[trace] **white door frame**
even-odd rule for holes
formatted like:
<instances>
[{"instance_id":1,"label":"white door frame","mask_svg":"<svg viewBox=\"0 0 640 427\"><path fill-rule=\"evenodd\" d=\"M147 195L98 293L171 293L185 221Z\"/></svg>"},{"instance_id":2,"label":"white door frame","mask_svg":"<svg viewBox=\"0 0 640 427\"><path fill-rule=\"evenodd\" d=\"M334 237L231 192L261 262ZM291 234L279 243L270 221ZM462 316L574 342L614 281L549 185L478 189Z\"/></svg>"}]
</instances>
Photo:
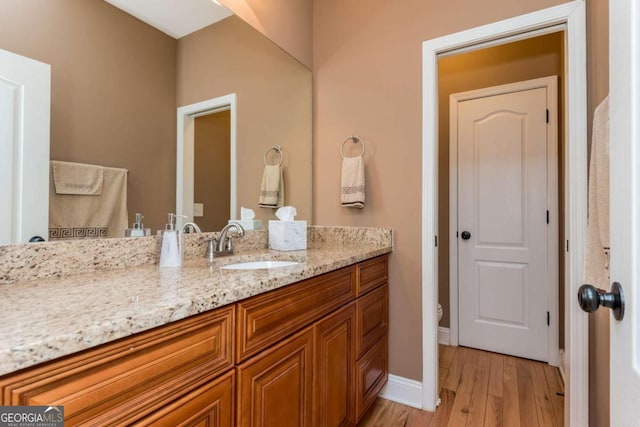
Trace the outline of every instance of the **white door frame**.
<instances>
[{"instance_id":1,"label":"white door frame","mask_svg":"<svg viewBox=\"0 0 640 427\"><path fill-rule=\"evenodd\" d=\"M230 110L230 214L229 219L236 219L237 208L237 118L236 93L227 95L180 107L177 110L177 158L176 181L176 213L179 226L185 221L193 221L194 187L194 140L195 118L219 111Z\"/></svg>"},{"instance_id":2,"label":"white door frame","mask_svg":"<svg viewBox=\"0 0 640 427\"><path fill-rule=\"evenodd\" d=\"M553 366L560 366L559 330L558 261L559 244L558 237L558 170L557 166L558 156L558 121L557 76L552 76L457 93L450 96L450 110L449 195L457 195L458 165L457 106L459 102L490 96L541 88L546 88L549 113L549 122L547 128L547 206L550 213L551 220L547 228L548 238L547 246L548 274L547 298L550 317L550 324L548 328L548 363ZM458 229L458 198L451 196L449 200L449 236L451 244L449 245L450 299L450 345L458 346L459 342L459 329L458 304L459 300L458 285L458 248L456 236Z\"/></svg>"},{"instance_id":3,"label":"white door frame","mask_svg":"<svg viewBox=\"0 0 640 427\"><path fill-rule=\"evenodd\" d=\"M566 383L565 408L565 425L588 425L588 318L581 313L574 297L582 281L583 259L587 211L587 188L586 43L585 5L583 0L577 0L572 2L423 42L423 104L422 255L423 409L434 411L438 403L437 381L438 377L437 314L438 291L437 286L437 251L434 244L437 234L437 179L438 55L474 47L485 47L487 43L497 43L513 37L524 38L523 34L561 24L565 24L566 72L565 98L568 104L565 110L565 140L567 144L565 188L565 240L572 246L566 254L565 275L565 359L564 363Z\"/></svg>"}]
</instances>

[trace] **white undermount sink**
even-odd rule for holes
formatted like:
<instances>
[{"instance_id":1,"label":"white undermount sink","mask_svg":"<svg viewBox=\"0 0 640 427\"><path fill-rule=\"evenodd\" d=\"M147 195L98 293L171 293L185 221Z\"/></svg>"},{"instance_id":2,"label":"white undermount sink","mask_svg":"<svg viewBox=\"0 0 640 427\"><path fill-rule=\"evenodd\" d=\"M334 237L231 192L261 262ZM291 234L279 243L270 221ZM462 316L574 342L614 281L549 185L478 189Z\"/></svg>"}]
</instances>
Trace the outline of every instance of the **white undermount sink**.
<instances>
[{"instance_id":1,"label":"white undermount sink","mask_svg":"<svg viewBox=\"0 0 640 427\"><path fill-rule=\"evenodd\" d=\"M268 269L286 267L294 266L299 264L299 262L291 261L267 260L260 261L246 262L241 263L231 264L220 267L221 269L238 270L247 270L264 269Z\"/></svg>"}]
</instances>

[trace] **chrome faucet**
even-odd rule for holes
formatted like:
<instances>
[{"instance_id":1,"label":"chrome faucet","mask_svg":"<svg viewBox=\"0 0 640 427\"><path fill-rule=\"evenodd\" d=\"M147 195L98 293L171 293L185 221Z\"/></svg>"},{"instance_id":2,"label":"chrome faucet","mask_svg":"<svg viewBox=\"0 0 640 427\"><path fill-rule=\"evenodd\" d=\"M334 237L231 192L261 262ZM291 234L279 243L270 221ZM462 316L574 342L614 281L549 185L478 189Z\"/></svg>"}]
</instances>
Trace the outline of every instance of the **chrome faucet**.
<instances>
[{"instance_id":1,"label":"chrome faucet","mask_svg":"<svg viewBox=\"0 0 640 427\"><path fill-rule=\"evenodd\" d=\"M231 228L235 228L237 236L240 237L244 236L245 230L239 223L233 223L233 222L226 225L221 231L217 239L213 238L209 241L205 257L211 259L217 257L233 255L233 249L231 237L227 235Z\"/></svg>"},{"instance_id":2,"label":"chrome faucet","mask_svg":"<svg viewBox=\"0 0 640 427\"><path fill-rule=\"evenodd\" d=\"M202 232L200 228L196 223L192 222L186 222L182 227L181 229L183 233L191 233L191 229L192 230L196 233L200 234Z\"/></svg>"}]
</instances>

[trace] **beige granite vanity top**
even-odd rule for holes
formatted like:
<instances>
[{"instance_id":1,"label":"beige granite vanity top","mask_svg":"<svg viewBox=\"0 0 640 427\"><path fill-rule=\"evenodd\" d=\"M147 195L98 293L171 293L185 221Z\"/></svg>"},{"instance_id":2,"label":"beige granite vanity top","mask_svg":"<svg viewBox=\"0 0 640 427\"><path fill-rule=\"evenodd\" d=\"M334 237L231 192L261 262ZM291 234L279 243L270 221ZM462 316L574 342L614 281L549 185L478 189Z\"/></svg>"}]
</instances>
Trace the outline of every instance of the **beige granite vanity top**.
<instances>
[{"instance_id":1,"label":"beige granite vanity top","mask_svg":"<svg viewBox=\"0 0 640 427\"><path fill-rule=\"evenodd\" d=\"M106 271L85 273L59 278L41 278L0 286L0 304L3 320L0 325L0 375L66 355L228 304L317 275L390 252L393 248L387 243L368 243L361 245L349 245L329 244L305 251L281 252L259 249L231 257L218 259L210 266L204 258L196 257L187 259L181 268L160 269L157 265L150 264ZM260 259L279 259L300 261L300 265L266 270L221 270L220 266L233 263Z\"/></svg>"}]
</instances>

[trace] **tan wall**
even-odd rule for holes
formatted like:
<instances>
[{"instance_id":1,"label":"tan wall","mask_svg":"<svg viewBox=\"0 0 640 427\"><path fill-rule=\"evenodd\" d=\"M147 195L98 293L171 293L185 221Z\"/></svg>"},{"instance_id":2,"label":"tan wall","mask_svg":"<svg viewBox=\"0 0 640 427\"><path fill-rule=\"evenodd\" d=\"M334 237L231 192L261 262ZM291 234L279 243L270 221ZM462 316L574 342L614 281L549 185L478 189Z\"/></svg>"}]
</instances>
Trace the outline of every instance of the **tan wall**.
<instances>
[{"instance_id":1,"label":"tan wall","mask_svg":"<svg viewBox=\"0 0 640 427\"><path fill-rule=\"evenodd\" d=\"M204 216L193 218L202 230L213 231L221 230L229 221L230 201L230 110L220 112L198 117L194 120L195 124L194 131L194 202L204 204Z\"/></svg>"},{"instance_id":2,"label":"tan wall","mask_svg":"<svg viewBox=\"0 0 640 427\"><path fill-rule=\"evenodd\" d=\"M558 116L562 118L563 90L563 48L564 42L563 33L555 33L547 35L468 53L445 57L439 61L439 144L438 181L439 189L438 212L439 224L438 233L440 242L438 255L439 289L439 300L445 310L440 326L449 327L449 223L449 96L455 93L554 75L558 77L559 88L558 92L559 100ZM561 148L563 132L561 126L558 134Z\"/></svg>"},{"instance_id":3,"label":"tan wall","mask_svg":"<svg viewBox=\"0 0 640 427\"><path fill-rule=\"evenodd\" d=\"M129 225L133 222L134 212L143 212L146 227L161 228L166 221L166 213L175 210L175 119L176 41L101 0L59 0L53 1L25 0L0 0L0 48L51 64L52 76L51 115L51 159L97 164L128 169L128 197Z\"/></svg>"},{"instance_id":4,"label":"tan wall","mask_svg":"<svg viewBox=\"0 0 640 427\"><path fill-rule=\"evenodd\" d=\"M595 107L605 98L609 91L609 49L608 0L587 0L587 27L588 31L587 44L587 76L589 89L587 98L588 108L589 138L590 142L592 120ZM589 317L589 335L590 409L589 414L591 426L603 427L609 425L609 405L610 379L609 368L610 364L609 345L609 332L610 314L609 310L600 310Z\"/></svg>"},{"instance_id":5,"label":"tan wall","mask_svg":"<svg viewBox=\"0 0 640 427\"><path fill-rule=\"evenodd\" d=\"M267 2L259 0L220 0L226 7L266 36L307 67L311 69L312 63L312 0L271 0Z\"/></svg>"},{"instance_id":6,"label":"tan wall","mask_svg":"<svg viewBox=\"0 0 640 427\"><path fill-rule=\"evenodd\" d=\"M390 263L390 371L395 375L422 380L421 298L421 243L422 57L421 44L425 40L562 3L558 0L546 0L533 3L496 0L481 2L462 1L410 0L401 3L376 0L366 2L336 0L314 1L314 216L318 224L364 225L393 227L395 235L395 246ZM355 132L367 141L367 206L360 211L341 208L339 202L340 159L339 148L342 140Z\"/></svg>"},{"instance_id":7,"label":"tan wall","mask_svg":"<svg viewBox=\"0 0 640 427\"><path fill-rule=\"evenodd\" d=\"M285 202L296 206L299 219L311 220L311 89L311 72L240 19L234 16L183 38L178 43L178 74L177 93L178 105L187 105L208 99L233 93L237 94L238 194L238 205L254 209L258 218L274 219L273 210L258 208L259 191L264 165L263 155L270 146L281 145L285 154Z\"/></svg>"}]
</instances>

